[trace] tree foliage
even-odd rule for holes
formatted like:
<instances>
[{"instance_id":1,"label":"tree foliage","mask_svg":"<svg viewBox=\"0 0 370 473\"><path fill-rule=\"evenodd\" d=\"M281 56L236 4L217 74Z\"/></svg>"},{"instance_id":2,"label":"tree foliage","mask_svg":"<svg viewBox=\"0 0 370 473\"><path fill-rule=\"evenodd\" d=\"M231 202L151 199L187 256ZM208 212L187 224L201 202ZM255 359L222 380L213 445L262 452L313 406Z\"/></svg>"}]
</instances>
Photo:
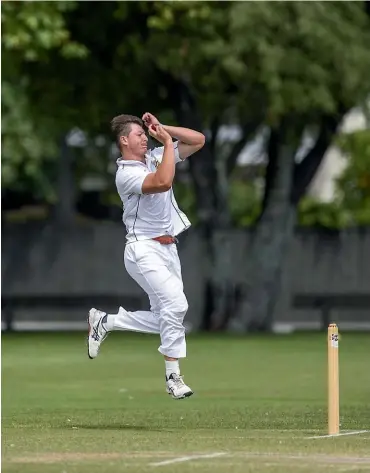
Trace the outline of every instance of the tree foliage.
<instances>
[{"instance_id":1,"label":"tree foliage","mask_svg":"<svg viewBox=\"0 0 370 473\"><path fill-rule=\"evenodd\" d=\"M247 2L238 2L231 11L230 29L233 33L229 48L236 52L236 56L241 63L248 65L248 75L251 82L263 89L268 119L274 123L287 114L293 114L317 120L317 113L335 113L340 102L349 107L363 98L363 92L366 87L363 80L367 73L370 60L367 47L370 35L368 27L369 23L362 4L349 2L334 3L275 2L273 6L265 3L252 4Z\"/></svg>"},{"instance_id":2,"label":"tree foliage","mask_svg":"<svg viewBox=\"0 0 370 473\"><path fill-rule=\"evenodd\" d=\"M55 114L43 113L48 106L46 99L42 92L35 98L30 91L34 79L32 68L35 64L47 63L52 53L56 52L64 59L86 57L87 49L71 39L64 16L67 11L73 10L76 6L76 2L28 2L3 2L1 16L3 33L2 38L2 158L2 180L5 187L14 186L18 189L28 185L36 192L47 195L50 190L42 167L44 162L57 154L58 121ZM58 88L65 86L60 82Z\"/></svg>"},{"instance_id":3,"label":"tree foliage","mask_svg":"<svg viewBox=\"0 0 370 473\"><path fill-rule=\"evenodd\" d=\"M350 224L370 225L370 129L360 131L341 136L339 140L339 145L348 158L348 164L342 175L338 180L338 187L340 204L347 216Z\"/></svg>"},{"instance_id":4,"label":"tree foliage","mask_svg":"<svg viewBox=\"0 0 370 473\"><path fill-rule=\"evenodd\" d=\"M296 221L298 202L308 215L317 212L316 203L302 198L336 134L340 121L348 110L363 101L370 91L368 78L370 33L369 19L361 2L176 2L96 2L92 9L90 2L4 2L2 20L5 32L3 40L5 56L3 80L3 179L8 187L19 182L29 182L43 193L47 189L49 169L44 159L55 157L61 139L71 128L80 127L88 136L87 159L79 161L78 169L81 176L99 168L107 154L90 153L90 145L99 133L110 140L109 121L115 114L125 112L139 114L149 110L159 115L161 120L208 131L207 146L196 156L188 160L193 194L189 197L182 182L176 183L188 209L197 209L198 221L205 237L205 250L210 257L209 279L214 301L222 301L213 311L218 314L230 312L227 302L232 276L227 239L220 241L215 233L229 229L234 220L247 225L256 219L254 245L251 250L250 267L246 271L247 289L241 298L248 303L254 318L264 321L274 308L284 256ZM343 192L340 204L346 207L346 214L357 221L365 221L367 217L357 210L360 201L368 199L363 138L356 137L346 148L352 157L344 179L338 183ZM255 193L255 187L234 178L233 171L240 151L262 126L267 129L263 152L267 158L262 196ZM241 132L234 142L219 149L219 135L221 124L237 125ZM58 186L61 195L64 186L75 192L71 182L73 158L68 154ZM303 139L308 134L313 144L298 157L297 152ZM327 211L335 221L338 203L334 203ZM248 316L243 315L238 329L245 329ZM320 217L325 226L331 220ZM249 313L242 305L240 314ZM343 225L342 214L336 222Z\"/></svg>"}]
</instances>

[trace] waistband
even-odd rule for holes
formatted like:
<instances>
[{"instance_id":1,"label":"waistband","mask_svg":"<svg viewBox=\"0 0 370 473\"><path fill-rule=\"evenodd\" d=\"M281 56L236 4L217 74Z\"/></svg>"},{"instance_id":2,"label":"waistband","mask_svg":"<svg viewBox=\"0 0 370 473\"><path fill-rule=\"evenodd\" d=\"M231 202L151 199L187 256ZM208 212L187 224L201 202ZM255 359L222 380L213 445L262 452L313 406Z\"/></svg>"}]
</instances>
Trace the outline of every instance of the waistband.
<instances>
[{"instance_id":1,"label":"waistband","mask_svg":"<svg viewBox=\"0 0 370 473\"><path fill-rule=\"evenodd\" d=\"M157 241L161 244L166 245L177 243L178 241L176 237L169 235L165 235L157 237L151 239Z\"/></svg>"}]
</instances>

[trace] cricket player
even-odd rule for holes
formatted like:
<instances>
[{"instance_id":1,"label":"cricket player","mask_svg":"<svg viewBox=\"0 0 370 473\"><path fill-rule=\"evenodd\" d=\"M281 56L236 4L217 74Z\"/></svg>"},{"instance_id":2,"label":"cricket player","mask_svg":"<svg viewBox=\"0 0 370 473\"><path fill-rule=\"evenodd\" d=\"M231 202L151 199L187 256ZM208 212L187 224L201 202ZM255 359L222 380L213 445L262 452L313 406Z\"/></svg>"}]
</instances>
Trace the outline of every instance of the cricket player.
<instances>
[{"instance_id":1,"label":"cricket player","mask_svg":"<svg viewBox=\"0 0 370 473\"><path fill-rule=\"evenodd\" d=\"M130 312L121 307L117 314L108 314L92 307L89 313L88 355L91 359L97 356L102 342L111 331L118 330L160 334L159 352L165 357L166 391L175 399L183 399L193 394L192 389L185 384L180 373L179 359L186 356L185 330L183 321L188 309L187 299L184 293L180 262L176 245L176 236L190 227L190 221L177 205L172 187L175 174L175 164L185 159L202 148L205 142L205 135L191 129L162 125L154 115L145 112L142 119L128 115L119 115L110 122L122 156L117 161L116 186L123 204L123 220L127 232L124 259L126 270L148 295L150 303L150 311L142 311ZM144 124L150 133L162 146L147 150L148 140L144 128Z\"/></svg>"}]
</instances>

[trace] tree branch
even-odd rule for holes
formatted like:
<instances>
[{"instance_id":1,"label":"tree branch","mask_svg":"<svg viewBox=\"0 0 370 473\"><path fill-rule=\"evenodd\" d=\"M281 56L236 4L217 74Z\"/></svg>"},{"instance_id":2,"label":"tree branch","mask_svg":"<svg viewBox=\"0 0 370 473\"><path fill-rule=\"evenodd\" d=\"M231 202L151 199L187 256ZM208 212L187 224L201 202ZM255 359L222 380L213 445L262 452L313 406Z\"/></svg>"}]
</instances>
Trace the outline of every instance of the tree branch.
<instances>
[{"instance_id":1,"label":"tree branch","mask_svg":"<svg viewBox=\"0 0 370 473\"><path fill-rule=\"evenodd\" d=\"M296 205L304 194L306 190L316 173L328 148L332 141L333 136L336 134L337 128L347 110L342 109L336 116L327 116L323 117L319 135L313 148L309 151L304 159L298 164L296 164L294 170L291 197L291 202Z\"/></svg>"},{"instance_id":2,"label":"tree branch","mask_svg":"<svg viewBox=\"0 0 370 473\"><path fill-rule=\"evenodd\" d=\"M259 220L261 218L268 204L271 189L277 172L278 166L278 150L279 134L276 129L271 129L267 148L268 161L266 169L265 180L265 187L263 199L262 204L261 212L259 216Z\"/></svg>"},{"instance_id":3,"label":"tree branch","mask_svg":"<svg viewBox=\"0 0 370 473\"><path fill-rule=\"evenodd\" d=\"M211 138L209 142L209 147L212 154L214 155L215 152L217 135L220 124L220 121L218 117L214 119L213 119L211 123Z\"/></svg>"},{"instance_id":4,"label":"tree branch","mask_svg":"<svg viewBox=\"0 0 370 473\"><path fill-rule=\"evenodd\" d=\"M228 178L232 172L235 167L237 159L240 153L243 149L247 142L256 131L260 123L253 122L242 126L242 135L240 139L234 144L227 158L226 168L227 176Z\"/></svg>"}]
</instances>

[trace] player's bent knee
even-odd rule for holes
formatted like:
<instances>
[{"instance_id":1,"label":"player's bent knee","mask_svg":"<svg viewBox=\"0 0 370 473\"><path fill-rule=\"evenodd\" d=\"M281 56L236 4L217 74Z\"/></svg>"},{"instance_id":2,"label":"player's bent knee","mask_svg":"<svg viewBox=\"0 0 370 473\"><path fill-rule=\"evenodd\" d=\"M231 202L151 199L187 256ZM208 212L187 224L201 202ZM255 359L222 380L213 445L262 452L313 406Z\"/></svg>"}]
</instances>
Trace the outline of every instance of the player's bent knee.
<instances>
[{"instance_id":1,"label":"player's bent knee","mask_svg":"<svg viewBox=\"0 0 370 473\"><path fill-rule=\"evenodd\" d=\"M185 295L184 294L180 301L180 303L181 311L186 313L188 309L188 303L187 299Z\"/></svg>"},{"instance_id":2,"label":"player's bent knee","mask_svg":"<svg viewBox=\"0 0 370 473\"><path fill-rule=\"evenodd\" d=\"M179 301L178 305L177 303L176 312L183 317L185 316L188 310L188 303L186 297L184 296L181 301Z\"/></svg>"},{"instance_id":3,"label":"player's bent knee","mask_svg":"<svg viewBox=\"0 0 370 473\"><path fill-rule=\"evenodd\" d=\"M163 311L161 311L162 316L166 317L167 319L171 319L174 321L178 321L182 322L187 312L188 308L188 303L185 297L183 299L179 300L177 300L171 304L172 305L166 307Z\"/></svg>"},{"instance_id":4,"label":"player's bent knee","mask_svg":"<svg viewBox=\"0 0 370 473\"><path fill-rule=\"evenodd\" d=\"M176 295L171 299L173 300L169 301L163 305L163 309L165 309L169 312L175 314L181 314L185 315L188 309L188 304L186 296L182 293L178 294L180 295Z\"/></svg>"}]
</instances>

